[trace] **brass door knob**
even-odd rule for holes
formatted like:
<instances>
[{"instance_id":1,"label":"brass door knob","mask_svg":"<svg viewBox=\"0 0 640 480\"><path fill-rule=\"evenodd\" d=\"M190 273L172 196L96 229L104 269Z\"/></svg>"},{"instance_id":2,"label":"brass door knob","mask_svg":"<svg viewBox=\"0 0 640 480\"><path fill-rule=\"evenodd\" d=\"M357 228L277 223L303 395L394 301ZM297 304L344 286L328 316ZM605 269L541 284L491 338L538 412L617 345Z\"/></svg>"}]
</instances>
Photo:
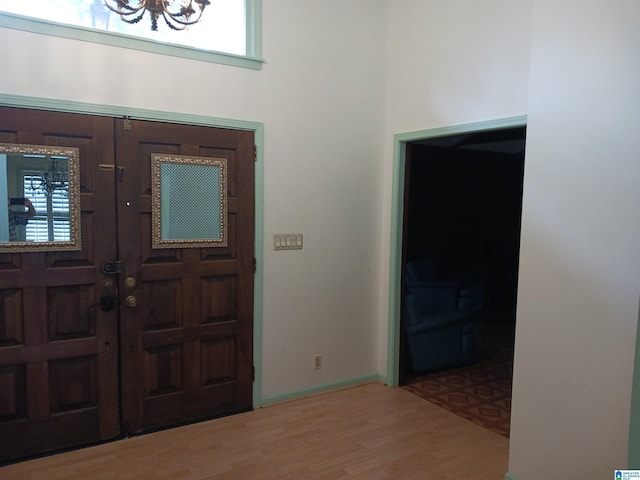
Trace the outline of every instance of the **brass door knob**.
<instances>
[{"instance_id":1,"label":"brass door knob","mask_svg":"<svg viewBox=\"0 0 640 480\"><path fill-rule=\"evenodd\" d=\"M135 296L131 295L125 298L125 303L127 307L132 307L130 308L136 307L137 303L137 299Z\"/></svg>"}]
</instances>

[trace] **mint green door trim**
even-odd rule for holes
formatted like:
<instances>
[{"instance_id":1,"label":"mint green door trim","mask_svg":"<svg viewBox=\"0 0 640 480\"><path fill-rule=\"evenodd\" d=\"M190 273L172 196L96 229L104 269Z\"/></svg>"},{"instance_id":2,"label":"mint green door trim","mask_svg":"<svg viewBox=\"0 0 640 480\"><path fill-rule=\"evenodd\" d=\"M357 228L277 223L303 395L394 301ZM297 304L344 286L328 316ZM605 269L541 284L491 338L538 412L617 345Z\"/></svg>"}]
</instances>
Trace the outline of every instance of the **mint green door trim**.
<instances>
[{"instance_id":1,"label":"mint green door trim","mask_svg":"<svg viewBox=\"0 0 640 480\"><path fill-rule=\"evenodd\" d=\"M4 27L29 32L72 39L160 54L257 70L262 69L262 36L261 21L262 11L261 0L246 0L246 55L239 55L173 44L162 43L147 39L134 37L113 32L109 32L51 22L4 12L0 12L0 27Z\"/></svg>"},{"instance_id":2,"label":"mint green door trim","mask_svg":"<svg viewBox=\"0 0 640 480\"><path fill-rule=\"evenodd\" d=\"M256 272L254 278L254 304L253 351L255 371L255 380L253 386L253 403L254 409L260 407L262 402L262 368L263 308L263 266L264 212L264 127L262 123L248 121L179 113L77 102L3 94L0 94L0 106L36 109L114 117L123 117L127 116L133 119L157 121L172 123L205 126L253 131L256 148L255 183L255 244Z\"/></svg>"},{"instance_id":3,"label":"mint green door trim","mask_svg":"<svg viewBox=\"0 0 640 480\"><path fill-rule=\"evenodd\" d=\"M638 328L636 340L635 359L631 400L630 429L628 451L628 469L640 469L640 313L639 314Z\"/></svg>"},{"instance_id":4,"label":"mint green door trim","mask_svg":"<svg viewBox=\"0 0 640 480\"><path fill-rule=\"evenodd\" d=\"M388 338L387 361L387 384L394 387L399 385L399 371L400 361L399 357L401 296L402 242L404 200L404 178L406 155L406 144L413 141L456 134L485 131L511 127L526 126L527 122L527 116L512 117L473 123L402 133L394 135L393 152L392 197L390 253L389 284Z\"/></svg>"}]
</instances>

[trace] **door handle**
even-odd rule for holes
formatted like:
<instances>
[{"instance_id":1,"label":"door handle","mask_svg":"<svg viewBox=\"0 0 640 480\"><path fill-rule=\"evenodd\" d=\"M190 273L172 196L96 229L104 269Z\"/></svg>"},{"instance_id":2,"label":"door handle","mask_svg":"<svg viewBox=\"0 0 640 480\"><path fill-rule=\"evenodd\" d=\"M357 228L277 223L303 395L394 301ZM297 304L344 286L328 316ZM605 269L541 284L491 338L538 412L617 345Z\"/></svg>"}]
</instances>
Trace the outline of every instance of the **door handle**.
<instances>
[{"instance_id":1,"label":"door handle","mask_svg":"<svg viewBox=\"0 0 640 480\"><path fill-rule=\"evenodd\" d=\"M105 311L110 311L114 309L116 301L115 297L109 295L105 295L100 298L100 303L99 305L101 310L107 312Z\"/></svg>"},{"instance_id":2,"label":"door handle","mask_svg":"<svg viewBox=\"0 0 640 480\"><path fill-rule=\"evenodd\" d=\"M125 298L125 302L126 306L132 308L136 307L137 303L137 299L134 295L130 295Z\"/></svg>"}]
</instances>

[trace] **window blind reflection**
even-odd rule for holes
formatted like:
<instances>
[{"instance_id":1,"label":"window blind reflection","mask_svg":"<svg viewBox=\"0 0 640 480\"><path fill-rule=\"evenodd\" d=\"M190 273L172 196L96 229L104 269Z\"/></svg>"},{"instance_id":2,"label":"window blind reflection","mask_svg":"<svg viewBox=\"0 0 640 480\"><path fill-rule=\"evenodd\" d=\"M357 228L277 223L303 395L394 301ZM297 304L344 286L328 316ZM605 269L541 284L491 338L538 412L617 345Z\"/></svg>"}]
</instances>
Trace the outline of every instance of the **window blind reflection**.
<instances>
[{"instance_id":1,"label":"window blind reflection","mask_svg":"<svg viewBox=\"0 0 640 480\"><path fill-rule=\"evenodd\" d=\"M30 219L26 227L26 241L31 242L58 241L70 241L69 198L65 195L64 190L54 190L51 195L47 195L43 192L32 188L32 185L39 185L43 177L37 172L24 172L23 181L25 196L30 199L36 211L36 215ZM68 181L66 186L68 189Z\"/></svg>"}]
</instances>

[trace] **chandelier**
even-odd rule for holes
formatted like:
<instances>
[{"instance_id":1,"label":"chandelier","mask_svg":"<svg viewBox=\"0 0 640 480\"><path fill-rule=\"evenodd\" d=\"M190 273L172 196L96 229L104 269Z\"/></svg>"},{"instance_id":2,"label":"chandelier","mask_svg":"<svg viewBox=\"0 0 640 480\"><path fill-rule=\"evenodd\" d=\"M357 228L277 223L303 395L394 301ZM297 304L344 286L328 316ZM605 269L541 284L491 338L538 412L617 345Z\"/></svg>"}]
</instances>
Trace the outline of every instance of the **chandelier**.
<instances>
[{"instance_id":1,"label":"chandelier","mask_svg":"<svg viewBox=\"0 0 640 480\"><path fill-rule=\"evenodd\" d=\"M58 168L56 160L52 158L49 166L39 174L39 178L36 176L32 176L30 182L31 190L35 192L40 192L44 194L48 197L51 197L56 190L61 190L61 194L66 197L68 196L68 176L66 170Z\"/></svg>"},{"instance_id":2,"label":"chandelier","mask_svg":"<svg viewBox=\"0 0 640 480\"><path fill-rule=\"evenodd\" d=\"M151 18L151 31L157 31L158 27L158 20L161 16L172 30L184 30L187 26L195 24L199 21L206 6L211 4L209 0L104 0L104 4L112 11L120 15L121 19L125 22L131 24L136 24L143 18L144 14L148 11ZM197 5L198 9L197 13L193 6Z\"/></svg>"}]
</instances>

